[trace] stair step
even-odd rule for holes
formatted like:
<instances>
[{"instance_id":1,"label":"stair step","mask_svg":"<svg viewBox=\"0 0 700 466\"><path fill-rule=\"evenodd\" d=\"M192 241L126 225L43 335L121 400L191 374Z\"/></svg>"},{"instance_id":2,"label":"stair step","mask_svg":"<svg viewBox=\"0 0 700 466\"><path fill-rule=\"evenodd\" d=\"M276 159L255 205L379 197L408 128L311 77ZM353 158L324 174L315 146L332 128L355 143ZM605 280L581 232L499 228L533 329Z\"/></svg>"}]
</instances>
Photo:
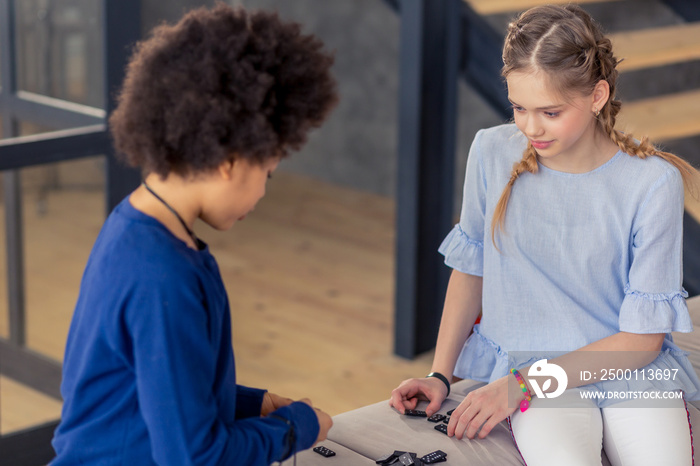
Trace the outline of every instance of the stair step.
<instances>
[{"instance_id":1,"label":"stair step","mask_svg":"<svg viewBox=\"0 0 700 466\"><path fill-rule=\"evenodd\" d=\"M700 59L666 65L626 71L620 74L617 85L617 94L624 103L698 89L700 85Z\"/></svg>"},{"instance_id":2,"label":"stair step","mask_svg":"<svg viewBox=\"0 0 700 466\"><path fill-rule=\"evenodd\" d=\"M511 12L520 12L532 7L547 4L569 4L572 0L465 0L476 12L482 15L487 15ZM580 4L591 3L600 3L606 0L578 0L576 3ZM607 0L608 1L620 1L618 0Z\"/></svg>"},{"instance_id":3,"label":"stair step","mask_svg":"<svg viewBox=\"0 0 700 466\"><path fill-rule=\"evenodd\" d=\"M617 67L621 72L661 66L693 60L700 59L700 22L671 26L610 34L616 56L624 59Z\"/></svg>"},{"instance_id":4,"label":"stair step","mask_svg":"<svg viewBox=\"0 0 700 466\"><path fill-rule=\"evenodd\" d=\"M654 142L661 142L700 134L700 116L698 110L700 106L700 90L693 90L675 94L624 103L616 126L621 130L630 132L638 137L646 135Z\"/></svg>"},{"instance_id":5,"label":"stair step","mask_svg":"<svg viewBox=\"0 0 700 466\"><path fill-rule=\"evenodd\" d=\"M630 72L630 75L650 69L700 60L700 23L672 24L676 21L665 17L663 23L671 24L666 26L631 30L609 34L614 46L616 56L624 59L617 68L622 72ZM647 136L655 143L671 141L700 135L700 89L693 90L634 101L624 101L622 111L618 118L617 127L638 137ZM519 12L535 6L546 4L569 4L571 0L465 0L477 13L488 16L487 20L498 30L505 28L513 12ZM686 191L685 210L700 224L700 201ZM603 8L604 0L577 0L577 4L594 4L590 6ZM619 3L621 7L624 0L607 0ZM700 191L700 179L696 187Z\"/></svg>"},{"instance_id":6,"label":"stair step","mask_svg":"<svg viewBox=\"0 0 700 466\"><path fill-rule=\"evenodd\" d=\"M648 136L655 143L700 135L700 116L697 109L700 108L700 90L694 90L686 92L624 103L616 125L621 130L630 132L636 137ZM686 191L685 200L685 210L700 224L700 177L696 177L695 198L690 192ZM688 158L688 154L677 153L677 154L693 163L693 160ZM666 150L673 150L661 147Z\"/></svg>"}]
</instances>

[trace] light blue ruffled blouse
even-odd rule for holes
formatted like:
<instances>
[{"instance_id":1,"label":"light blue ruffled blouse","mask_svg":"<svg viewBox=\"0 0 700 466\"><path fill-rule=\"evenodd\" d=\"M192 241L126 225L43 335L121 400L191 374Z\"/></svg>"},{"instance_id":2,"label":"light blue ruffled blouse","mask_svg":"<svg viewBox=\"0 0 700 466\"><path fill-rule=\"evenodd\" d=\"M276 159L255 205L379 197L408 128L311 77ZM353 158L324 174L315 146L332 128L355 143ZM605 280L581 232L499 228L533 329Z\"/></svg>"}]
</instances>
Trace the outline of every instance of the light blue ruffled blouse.
<instances>
[{"instance_id":1,"label":"light blue ruffled blouse","mask_svg":"<svg viewBox=\"0 0 700 466\"><path fill-rule=\"evenodd\" d=\"M684 192L682 178L677 169L659 157L638 158L619 151L606 163L590 172L577 174L554 171L540 164L538 174L524 173L514 182L503 229L495 235L500 253L491 241L491 222L496 204L509 178L513 164L521 159L527 140L512 123L479 131L469 152L460 221L446 237L439 249L447 265L464 273L483 277L482 318L465 344L454 371L458 377L490 382L506 375L511 367L522 368L543 357L555 357L621 331L636 333L667 333L660 355L646 369L675 369L672 379L607 381L587 386L588 390L683 390L688 401L700 398L700 382L684 351L675 345L669 332L689 332L693 330L682 286L682 224ZM599 400L600 407L612 404L614 400Z\"/></svg>"}]
</instances>

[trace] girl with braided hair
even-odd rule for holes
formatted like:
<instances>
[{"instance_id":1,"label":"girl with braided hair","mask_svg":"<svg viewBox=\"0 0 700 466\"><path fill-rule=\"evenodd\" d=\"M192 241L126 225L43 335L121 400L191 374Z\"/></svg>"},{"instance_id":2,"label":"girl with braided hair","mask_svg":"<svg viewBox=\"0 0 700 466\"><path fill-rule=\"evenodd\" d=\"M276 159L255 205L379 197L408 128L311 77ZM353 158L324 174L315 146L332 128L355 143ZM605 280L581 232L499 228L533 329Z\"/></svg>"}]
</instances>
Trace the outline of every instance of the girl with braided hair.
<instances>
[{"instance_id":1,"label":"girl with braided hair","mask_svg":"<svg viewBox=\"0 0 700 466\"><path fill-rule=\"evenodd\" d=\"M390 404L402 413L427 399L427 415L437 412L449 393L449 377L474 379L487 384L470 392L449 418L448 436L485 438L497 424L507 418L515 444L528 465L600 465L602 449L613 465L693 464L691 429L684 400L700 399L700 382L685 353L674 344L669 332L692 332L682 284L682 223L685 184L692 188L693 167L675 155L658 150L644 138L640 141L614 127L621 104L615 97L618 61L613 54L611 43L591 17L578 6L540 6L524 12L510 24L503 51L503 73L513 107L514 123L478 131L469 154L460 221L439 248L452 272L447 291L431 375L404 381L392 393ZM481 322L474 324L481 310Z\"/></svg>"}]
</instances>

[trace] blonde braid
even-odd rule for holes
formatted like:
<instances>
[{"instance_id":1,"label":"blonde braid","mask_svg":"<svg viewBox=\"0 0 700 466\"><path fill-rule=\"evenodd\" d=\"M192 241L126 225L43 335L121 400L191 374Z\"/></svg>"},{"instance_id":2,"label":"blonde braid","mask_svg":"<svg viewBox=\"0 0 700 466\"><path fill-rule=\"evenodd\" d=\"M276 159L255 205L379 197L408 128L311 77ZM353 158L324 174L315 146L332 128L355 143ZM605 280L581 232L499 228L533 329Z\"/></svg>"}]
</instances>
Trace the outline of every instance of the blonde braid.
<instances>
[{"instance_id":1,"label":"blonde braid","mask_svg":"<svg viewBox=\"0 0 700 466\"><path fill-rule=\"evenodd\" d=\"M498 249L495 242L495 236L496 230L502 231L505 219L505 215L513 184L518 177L526 171L534 174L538 172L537 153L533 146L528 141L528 146L524 152L522 159L514 164L510 178L500 197L495 209L491 224L491 238L494 245Z\"/></svg>"},{"instance_id":2,"label":"blonde braid","mask_svg":"<svg viewBox=\"0 0 700 466\"><path fill-rule=\"evenodd\" d=\"M616 67L619 62L613 55L611 41L602 35L596 42L596 51L600 68L600 76L609 83L610 91L610 98L601 111L598 120L604 131L618 147L622 151L630 155L644 159L650 156L658 156L670 163L680 171L685 185L691 193L695 192L693 176L698 173L688 162L673 154L659 150L650 142L648 137L643 137L638 143L631 134L621 132L615 128L616 119L623 105L615 96L615 85L618 74Z\"/></svg>"},{"instance_id":3,"label":"blonde braid","mask_svg":"<svg viewBox=\"0 0 700 466\"><path fill-rule=\"evenodd\" d=\"M601 111L599 118L599 124L601 124L605 132L618 147L622 151L630 155L645 159L650 156L657 156L665 160L678 169L681 175L685 186L694 197L697 197L697 191L694 178L698 173L696 169L686 161L674 154L662 151L653 145L645 135L638 143L631 134L622 132L614 128L617 115L621 107L620 101L613 98L611 93L611 98Z\"/></svg>"}]
</instances>

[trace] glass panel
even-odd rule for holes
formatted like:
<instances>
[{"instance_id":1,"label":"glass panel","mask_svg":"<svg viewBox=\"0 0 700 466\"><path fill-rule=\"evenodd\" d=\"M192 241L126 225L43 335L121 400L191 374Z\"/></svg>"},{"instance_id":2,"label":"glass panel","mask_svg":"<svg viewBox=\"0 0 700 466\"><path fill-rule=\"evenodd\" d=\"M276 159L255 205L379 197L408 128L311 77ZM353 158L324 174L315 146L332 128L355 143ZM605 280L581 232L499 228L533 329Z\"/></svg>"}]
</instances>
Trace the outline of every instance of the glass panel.
<instances>
[{"instance_id":1,"label":"glass panel","mask_svg":"<svg viewBox=\"0 0 700 466\"><path fill-rule=\"evenodd\" d=\"M57 360L62 360L67 332L78 292L83 270L93 243L104 220L104 156L25 168L21 170L26 299L27 347ZM47 130L30 123L21 123L20 135L34 134Z\"/></svg>"},{"instance_id":2,"label":"glass panel","mask_svg":"<svg viewBox=\"0 0 700 466\"><path fill-rule=\"evenodd\" d=\"M89 253L104 220L104 156L29 168L22 170L22 189L25 253L27 338L27 347L58 360L62 360L67 333L74 306L77 298L82 275Z\"/></svg>"},{"instance_id":3,"label":"glass panel","mask_svg":"<svg viewBox=\"0 0 700 466\"><path fill-rule=\"evenodd\" d=\"M17 65L19 89L100 108L104 107L103 96L103 80L101 14L101 3L93 0L24 0L16 3Z\"/></svg>"},{"instance_id":4,"label":"glass panel","mask_svg":"<svg viewBox=\"0 0 700 466\"><path fill-rule=\"evenodd\" d=\"M58 361L62 360L66 338L82 275L89 253L104 220L104 155L89 158L20 169L25 280L26 343L28 348ZM61 403L13 380L0 376L0 434L33 426L60 417ZM0 236L0 335L8 338L7 273L5 238L5 222L17 221L4 216L4 198L0 189L0 210L2 217ZM21 136L39 133L48 129L28 123L21 123L18 130Z\"/></svg>"}]
</instances>

